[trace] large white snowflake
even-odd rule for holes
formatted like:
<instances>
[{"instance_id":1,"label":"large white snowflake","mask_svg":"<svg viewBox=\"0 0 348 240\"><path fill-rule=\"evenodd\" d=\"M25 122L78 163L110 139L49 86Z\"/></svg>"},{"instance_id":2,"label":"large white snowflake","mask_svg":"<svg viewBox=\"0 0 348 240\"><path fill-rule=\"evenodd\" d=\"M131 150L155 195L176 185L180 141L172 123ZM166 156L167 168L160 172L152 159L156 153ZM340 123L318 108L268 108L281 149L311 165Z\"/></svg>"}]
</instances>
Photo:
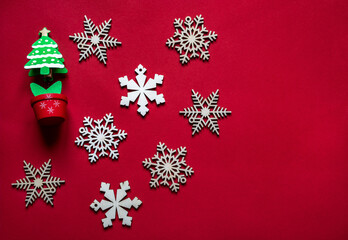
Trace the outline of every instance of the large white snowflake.
<instances>
[{"instance_id":1,"label":"large white snowflake","mask_svg":"<svg viewBox=\"0 0 348 240\"><path fill-rule=\"evenodd\" d=\"M180 184L185 184L187 180L186 177L191 176L194 172L192 168L186 164L185 157L187 152L185 147L181 147L176 150L170 149L163 143L159 143L157 146L157 151L155 155L151 159L149 158L144 160L143 164L145 168L150 169L151 174L150 187L157 188L159 184L170 187L171 191L176 192L179 190Z\"/></svg>"},{"instance_id":2,"label":"large white snowflake","mask_svg":"<svg viewBox=\"0 0 348 240\"><path fill-rule=\"evenodd\" d=\"M108 35L110 30L112 20L104 21L100 26L95 26L92 20L87 18L87 16L83 16L85 17L84 24L85 31L81 33L76 33L72 36L68 36L75 42L79 44L77 46L80 51L80 57L79 61L87 58L93 54L97 56L99 60L106 65L107 56L106 52L108 47L109 48L117 47L117 45L121 45L121 42L118 42L117 39Z\"/></svg>"},{"instance_id":3,"label":"large white snowflake","mask_svg":"<svg viewBox=\"0 0 348 240\"><path fill-rule=\"evenodd\" d=\"M192 90L192 94L193 106L189 108L186 108L179 113L184 115L184 117L189 117L189 123L192 124L192 135L199 132L205 125L214 133L219 134L218 118L228 117L226 116L232 113L225 108L217 106L217 102L219 98L218 94L219 90L217 88L216 92L211 93L208 98L204 99L199 93Z\"/></svg>"},{"instance_id":4,"label":"large white snowflake","mask_svg":"<svg viewBox=\"0 0 348 240\"><path fill-rule=\"evenodd\" d=\"M124 199L127 195L126 191L130 190L129 181L124 182L120 184L121 189L117 189L116 197L114 191L115 190L110 189L110 184L102 182L101 185L100 191L104 193L104 197L108 200L101 200L99 203L96 199L90 206L96 213L100 208L102 211L109 210L105 214L106 218L102 219L103 227L106 228L112 226L112 220L114 220L116 216L116 211L119 218L122 222L123 225L131 226L132 221L132 217L128 216L128 211L124 208L129 209L132 207L137 208L143 203L136 197L132 200L129 198Z\"/></svg>"},{"instance_id":5,"label":"large white snowflake","mask_svg":"<svg viewBox=\"0 0 348 240\"><path fill-rule=\"evenodd\" d=\"M191 58L195 58L199 57L203 60L209 60L210 56L208 49L210 43L216 40L217 34L213 31L208 31L204 25L204 19L201 15L197 15L193 20L188 15L185 19L185 23L179 18L174 20L174 25L175 31L173 36L167 40L166 45L170 48L175 48L180 55L180 63L184 64L189 62Z\"/></svg>"},{"instance_id":6,"label":"large white snowflake","mask_svg":"<svg viewBox=\"0 0 348 240\"><path fill-rule=\"evenodd\" d=\"M103 157L108 156L113 159L118 159L119 154L117 149L118 143L126 138L127 134L124 130L117 129L113 122L113 117L111 113L105 115L103 119L93 120L93 118L85 117L83 122L85 127L80 127L79 131L81 135L75 139L75 143L79 146L84 146L89 153L89 161L92 163L98 161L99 157ZM106 152L109 151L109 154ZM105 122L103 125L103 121ZM95 125L94 127L93 122Z\"/></svg>"},{"instance_id":7,"label":"large white snowflake","mask_svg":"<svg viewBox=\"0 0 348 240\"><path fill-rule=\"evenodd\" d=\"M29 163L24 162L24 169L26 176L25 178L17 180L16 183L11 184L18 189L24 189L27 193L26 200L25 200L27 208L29 204L32 204L40 196L45 202L51 204L53 207L53 197L52 195L56 192L56 188L61 185L65 183L65 181L60 179L56 177L50 176L51 166L51 159L46 162L38 169L34 167Z\"/></svg>"},{"instance_id":8,"label":"large white snowflake","mask_svg":"<svg viewBox=\"0 0 348 240\"><path fill-rule=\"evenodd\" d=\"M146 77L145 73L147 69L140 64L135 70L136 74L137 74L136 79L137 83L133 80L128 80L128 76L121 77L119 78L120 86L122 87L127 86L127 89L132 91L127 93L127 97L123 96L121 98L121 106L127 106L128 108L130 102L134 102L138 98L139 98L137 103L139 107L138 112L144 117L149 110L146 106L148 104L147 97L151 101L156 100L156 104L158 105L165 102L163 94L157 94L157 91L153 90L157 85L161 85L163 81L163 75L155 74L154 79L150 78L146 83Z\"/></svg>"}]
</instances>

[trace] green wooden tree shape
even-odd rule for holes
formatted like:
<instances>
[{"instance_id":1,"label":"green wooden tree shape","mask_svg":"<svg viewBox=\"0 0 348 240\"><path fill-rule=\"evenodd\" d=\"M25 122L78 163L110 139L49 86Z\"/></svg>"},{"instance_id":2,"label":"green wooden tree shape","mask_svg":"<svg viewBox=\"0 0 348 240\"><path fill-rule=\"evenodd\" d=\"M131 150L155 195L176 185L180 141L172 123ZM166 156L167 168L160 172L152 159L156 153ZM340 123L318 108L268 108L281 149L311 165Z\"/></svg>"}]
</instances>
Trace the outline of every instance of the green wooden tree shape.
<instances>
[{"instance_id":1,"label":"green wooden tree shape","mask_svg":"<svg viewBox=\"0 0 348 240\"><path fill-rule=\"evenodd\" d=\"M47 35L51 32L45 26L38 34L42 36L32 45L33 50L28 54L27 58L30 59L24 66L25 69L30 69L29 76L43 75L52 78L53 73L67 73L67 70L64 65L64 60L62 54L58 50L58 44Z\"/></svg>"}]
</instances>

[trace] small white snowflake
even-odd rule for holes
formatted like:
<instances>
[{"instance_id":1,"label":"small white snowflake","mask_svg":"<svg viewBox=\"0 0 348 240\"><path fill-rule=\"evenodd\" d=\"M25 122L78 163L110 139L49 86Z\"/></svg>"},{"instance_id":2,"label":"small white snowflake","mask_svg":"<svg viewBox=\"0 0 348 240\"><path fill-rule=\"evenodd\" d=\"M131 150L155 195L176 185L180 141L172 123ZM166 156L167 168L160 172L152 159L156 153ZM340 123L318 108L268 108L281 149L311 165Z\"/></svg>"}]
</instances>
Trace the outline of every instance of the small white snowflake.
<instances>
[{"instance_id":1,"label":"small white snowflake","mask_svg":"<svg viewBox=\"0 0 348 240\"><path fill-rule=\"evenodd\" d=\"M184 115L184 117L189 117L189 121L192 125L192 135L199 132L206 125L214 133L219 134L218 118L228 117L226 116L232 112L225 109L227 108L219 107L217 104L219 97L218 93L219 91L217 88L216 92L211 93L209 97L205 99L197 92L192 89L192 93L193 106L189 108L186 108L179 113Z\"/></svg>"},{"instance_id":2,"label":"small white snowflake","mask_svg":"<svg viewBox=\"0 0 348 240\"><path fill-rule=\"evenodd\" d=\"M41 109L45 109L47 105L46 104L45 102L41 102L39 106L40 106Z\"/></svg>"},{"instance_id":3,"label":"small white snowflake","mask_svg":"<svg viewBox=\"0 0 348 240\"><path fill-rule=\"evenodd\" d=\"M79 146L84 146L89 153L89 161L92 163L98 161L99 157L103 157L108 156L113 159L118 159L119 154L117 149L118 143L126 138L127 134L124 130L117 129L113 122L113 117L111 113L105 115L103 119L93 120L93 118L85 117L83 122L85 127L80 127L79 131L82 136L76 137L75 143ZM104 120L106 124L102 124ZM94 121L95 126L92 125ZM109 151L109 154L106 152Z\"/></svg>"},{"instance_id":4,"label":"small white snowflake","mask_svg":"<svg viewBox=\"0 0 348 240\"><path fill-rule=\"evenodd\" d=\"M113 226L112 222L116 217L116 213L117 211L118 219L122 220L122 224L127 226L131 226L132 222L132 217L128 217L128 211L124 209L130 209L132 206L136 209L143 203L136 197L132 200L129 198L124 199L127 195L126 191L130 190L129 181L124 182L120 184L121 189L117 189L116 197L114 191L115 190L110 189L110 184L102 182L101 185L100 191L104 193L104 197L108 200L101 200L99 203L96 199L90 206L96 213L100 209L103 211L109 209L105 214L106 218L102 219L103 227L105 228Z\"/></svg>"},{"instance_id":5,"label":"small white snowflake","mask_svg":"<svg viewBox=\"0 0 348 240\"><path fill-rule=\"evenodd\" d=\"M156 100L157 105L164 103L165 101L163 94L157 94L157 91L153 90L157 85L161 85L163 81L163 75L155 74L154 79L150 78L145 84L146 78L147 78L145 74L147 70L140 64L135 70L136 74L137 74L136 79L137 83L133 80L128 80L128 77L126 76L119 78L120 86L122 87L127 86L127 90L133 90L127 94L127 97L123 96L121 98L121 106L129 106L129 102L134 102L138 97L138 101L137 103L139 107L138 112L144 117L149 110L146 106L148 104L147 97L151 101Z\"/></svg>"},{"instance_id":6,"label":"small white snowflake","mask_svg":"<svg viewBox=\"0 0 348 240\"><path fill-rule=\"evenodd\" d=\"M47 94L45 98L47 99L51 99L52 97L52 95L51 94Z\"/></svg>"},{"instance_id":7,"label":"small white snowflake","mask_svg":"<svg viewBox=\"0 0 348 240\"><path fill-rule=\"evenodd\" d=\"M148 158L143 161L144 168L150 169L151 174L150 187L156 188L160 184L165 186L169 186L172 192L176 192L179 190L180 184L185 184L187 179L186 178L187 176L191 176L194 172L192 168L186 164L185 157L187 152L185 147L181 147L176 150L169 149L164 143L159 143L157 147L157 152L152 159ZM159 183L159 179L161 182Z\"/></svg>"},{"instance_id":8,"label":"small white snowflake","mask_svg":"<svg viewBox=\"0 0 348 240\"><path fill-rule=\"evenodd\" d=\"M180 55L180 63L184 64L189 62L191 58L195 58L200 56L201 60L209 60L210 55L208 49L210 43L216 40L217 36L214 31L208 31L203 24L204 24L204 19L201 15L194 17L194 22L188 15L185 19L185 23L179 18L174 20L174 25L175 31L173 36L167 40L166 45L170 48L175 48Z\"/></svg>"},{"instance_id":9,"label":"small white snowflake","mask_svg":"<svg viewBox=\"0 0 348 240\"><path fill-rule=\"evenodd\" d=\"M60 102L57 100L55 100L53 104L55 107L59 107L60 106Z\"/></svg>"},{"instance_id":10,"label":"small white snowflake","mask_svg":"<svg viewBox=\"0 0 348 240\"><path fill-rule=\"evenodd\" d=\"M81 52L80 53L80 57L79 61L80 61L89 57L93 54L97 56L99 60L106 65L107 56L106 52L108 47L109 48L117 47L117 45L121 45L121 42L118 42L117 39L108 35L110 30L111 24L111 19L108 21L104 21L100 26L95 26L92 20L87 18L87 16L83 16L85 17L84 24L85 31L81 33L76 33L72 36L68 36L75 42L78 43L78 48Z\"/></svg>"},{"instance_id":11,"label":"small white snowflake","mask_svg":"<svg viewBox=\"0 0 348 240\"><path fill-rule=\"evenodd\" d=\"M54 112L54 111L53 107L48 107L47 111L49 114L53 114Z\"/></svg>"},{"instance_id":12,"label":"small white snowflake","mask_svg":"<svg viewBox=\"0 0 348 240\"><path fill-rule=\"evenodd\" d=\"M52 195L56 192L56 188L65 182L64 180L60 180L60 178L50 176L51 168L51 159L46 162L38 169L34 167L29 163L24 162L24 169L26 176L25 178L17 180L16 183L11 184L18 189L24 189L27 193L26 200L25 200L27 208L30 203L31 205L40 196L45 202L51 204L53 207L53 197Z\"/></svg>"}]
</instances>

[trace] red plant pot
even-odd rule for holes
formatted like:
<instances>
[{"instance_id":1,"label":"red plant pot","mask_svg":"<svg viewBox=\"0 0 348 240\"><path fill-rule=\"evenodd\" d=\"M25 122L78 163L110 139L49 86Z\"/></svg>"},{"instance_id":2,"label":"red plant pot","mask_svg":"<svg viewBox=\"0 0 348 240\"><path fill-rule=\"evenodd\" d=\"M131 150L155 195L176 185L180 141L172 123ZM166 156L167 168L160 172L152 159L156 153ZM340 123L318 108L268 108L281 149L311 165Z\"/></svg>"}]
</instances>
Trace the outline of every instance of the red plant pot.
<instances>
[{"instance_id":1,"label":"red plant pot","mask_svg":"<svg viewBox=\"0 0 348 240\"><path fill-rule=\"evenodd\" d=\"M42 94L32 98L31 102L31 106L32 106L37 119L38 120L40 125L54 125L58 124L62 122L66 119L66 112L67 98L65 95L61 94L57 94L51 93L53 94Z\"/></svg>"}]
</instances>

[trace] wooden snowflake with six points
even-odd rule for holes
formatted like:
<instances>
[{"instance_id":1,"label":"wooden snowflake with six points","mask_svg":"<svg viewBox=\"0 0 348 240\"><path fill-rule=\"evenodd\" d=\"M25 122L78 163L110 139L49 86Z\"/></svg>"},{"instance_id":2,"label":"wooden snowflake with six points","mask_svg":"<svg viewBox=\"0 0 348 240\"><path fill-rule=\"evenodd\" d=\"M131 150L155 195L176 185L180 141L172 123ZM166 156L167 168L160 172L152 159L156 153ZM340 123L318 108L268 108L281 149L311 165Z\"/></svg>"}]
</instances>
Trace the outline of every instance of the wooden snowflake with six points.
<instances>
[{"instance_id":1,"label":"wooden snowflake with six points","mask_svg":"<svg viewBox=\"0 0 348 240\"><path fill-rule=\"evenodd\" d=\"M189 117L189 122L192 126L192 135L199 132L204 126L208 127L211 131L211 132L215 133L219 136L219 132L218 119L220 118L227 117L228 114L231 114L231 111L229 111L225 108L217 106L217 102L220 96L218 94L219 90L210 94L208 98L204 99L199 93L192 90L192 94L193 106L189 108L186 108L179 113L184 115L184 117Z\"/></svg>"},{"instance_id":2,"label":"wooden snowflake with six points","mask_svg":"<svg viewBox=\"0 0 348 240\"><path fill-rule=\"evenodd\" d=\"M204 25L204 19L201 15L197 15L193 20L188 15L185 19L185 22L179 18L174 20L174 25L175 31L173 36L167 40L166 45L170 48L175 48L180 55L180 61L182 64L189 63L190 59L199 57L203 60L209 60L210 56L208 49L209 45L214 41L215 41L218 35L213 31L208 31Z\"/></svg>"},{"instance_id":3,"label":"wooden snowflake with six points","mask_svg":"<svg viewBox=\"0 0 348 240\"><path fill-rule=\"evenodd\" d=\"M65 183L65 181L59 178L50 176L51 166L51 160L47 161L38 169L34 167L29 163L24 162L24 169L26 174L25 178L17 180L16 183L12 183L12 186L18 189L22 189L27 191L26 201L26 207L31 204L40 196L45 202L51 204L53 207L53 199L52 195L56 192L56 188L61 185Z\"/></svg>"},{"instance_id":4,"label":"wooden snowflake with six points","mask_svg":"<svg viewBox=\"0 0 348 240\"><path fill-rule=\"evenodd\" d=\"M68 36L75 42L78 43L78 48L81 52L80 53L80 57L79 61L86 59L93 54L97 56L100 62L102 62L106 65L107 56L106 52L108 47L109 48L117 47L117 45L121 45L121 42L118 42L116 38L109 36L109 32L111 27L111 19L105 21L100 25L96 27L91 19L89 19L85 15L84 25L85 31L81 33L76 33L72 36Z\"/></svg>"}]
</instances>

